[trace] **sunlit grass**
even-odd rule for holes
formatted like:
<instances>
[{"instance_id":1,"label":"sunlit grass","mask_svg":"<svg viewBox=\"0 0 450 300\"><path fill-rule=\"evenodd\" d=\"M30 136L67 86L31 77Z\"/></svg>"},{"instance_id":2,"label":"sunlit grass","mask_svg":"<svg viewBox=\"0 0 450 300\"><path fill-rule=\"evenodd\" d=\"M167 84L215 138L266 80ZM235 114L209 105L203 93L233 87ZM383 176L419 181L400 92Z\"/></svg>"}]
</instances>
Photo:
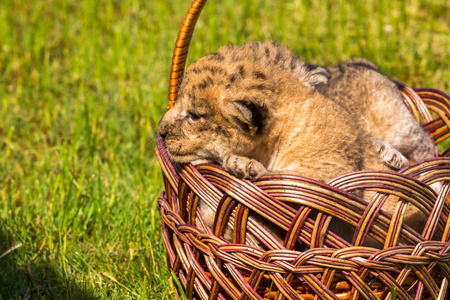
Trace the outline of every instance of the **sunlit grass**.
<instances>
[{"instance_id":1,"label":"sunlit grass","mask_svg":"<svg viewBox=\"0 0 450 300\"><path fill-rule=\"evenodd\" d=\"M179 25L190 1L144 1L2 0L0 7L0 299L37 299L86 298L117 299L138 298L161 299L173 297L173 287L170 283L160 229L161 221L155 204L162 186L160 171L153 153L157 123L167 107L167 88L172 49ZM450 32L449 27L450 11L448 1L368 1L364 2L330 1L209 0L200 19L192 43L189 62L226 44L269 39L287 44L305 61L322 64L331 64L356 56L361 56L372 60L388 75L414 87L427 86L450 91Z\"/></svg>"}]
</instances>

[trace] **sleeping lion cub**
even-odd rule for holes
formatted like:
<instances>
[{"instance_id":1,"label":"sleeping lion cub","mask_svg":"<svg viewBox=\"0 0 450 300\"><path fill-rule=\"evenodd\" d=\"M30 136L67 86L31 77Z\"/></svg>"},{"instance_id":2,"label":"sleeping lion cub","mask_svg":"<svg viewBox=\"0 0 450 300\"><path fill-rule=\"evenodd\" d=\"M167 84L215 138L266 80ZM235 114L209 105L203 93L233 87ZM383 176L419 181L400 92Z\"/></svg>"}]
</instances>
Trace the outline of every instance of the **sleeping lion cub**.
<instances>
[{"instance_id":1,"label":"sleeping lion cub","mask_svg":"<svg viewBox=\"0 0 450 300\"><path fill-rule=\"evenodd\" d=\"M273 42L256 42L238 46L227 46L194 62L187 70L175 105L165 114L159 125L159 132L164 141L170 159L177 163L216 162L240 178L257 178L266 174L293 174L326 182L340 175L354 171L369 169L385 170L398 169L410 162L434 156L434 145L430 137L408 111L396 86L384 76L369 62L359 59L340 65L326 68L303 63L285 47ZM208 223L213 224L214 213L203 207ZM390 211L394 209L387 203L383 209Z\"/></svg>"}]
</instances>

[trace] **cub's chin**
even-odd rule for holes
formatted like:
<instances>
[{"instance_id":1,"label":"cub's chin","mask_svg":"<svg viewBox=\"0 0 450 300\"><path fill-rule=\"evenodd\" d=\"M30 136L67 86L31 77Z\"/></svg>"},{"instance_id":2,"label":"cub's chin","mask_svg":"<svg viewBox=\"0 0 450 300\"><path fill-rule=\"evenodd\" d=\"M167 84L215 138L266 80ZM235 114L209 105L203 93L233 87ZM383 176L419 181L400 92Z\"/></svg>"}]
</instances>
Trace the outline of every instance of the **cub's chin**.
<instances>
[{"instance_id":1,"label":"cub's chin","mask_svg":"<svg viewBox=\"0 0 450 300\"><path fill-rule=\"evenodd\" d=\"M186 151L186 149L182 149L179 144L178 146L173 144L169 145L167 145L167 141L163 141L165 149L169 159L173 163L185 164L190 163L194 165L197 165L207 163L214 163L215 161L211 159L206 158L204 155L197 153L189 151ZM177 148L178 149L174 150L170 148L175 148L173 147Z\"/></svg>"},{"instance_id":2,"label":"cub's chin","mask_svg":"<svg viewBox=\"0 0 450 300\"><path fill-rule=\"evenodd\" d=\"M196 155L174 155L169 153L171 152L168 152L169 159L174 163L185 164L190 163L193 165L197 165L209 163L214 163L214 161L209 159L199 157Z\"/></svg>"},{"instance_id":3,"label":"cub's chin","mask_svg":"<svg viewBox=\"0 0 450 300\"><path fill-rule=\"evenodd\" d=\"M172 163L183 163L181 164L189 163L200 158L199 157L198 155L186 150L187 149L182 149L182 144L178 142L175 142L175 143L171 140L164 140L163 138L162 142L168 157Z\"/></svg>"},{"instance_id":4,"label":"cub's chin","mask_svg":"<svg viewBox=\"0 0 450 300\"><path fill-rule=\"evenodd\" d=\"M203 160L197 156L198 155L190 154L174 154L170 152L171 151L167 149L166 148L169 159L174 163L179 163L183 164L192 163L196 161Z\"/></svg>"},{"instance_id":5,"label":"cub's chin","mask_svg":"<svg viewBox=\"0 0 450 300\"><path fill-rule=\"evenodd\" d=\"M191 164L196 165L211 163L214 163L214 161L212 160L201 158L191 161Z\"/></svg>"}]
</instances>

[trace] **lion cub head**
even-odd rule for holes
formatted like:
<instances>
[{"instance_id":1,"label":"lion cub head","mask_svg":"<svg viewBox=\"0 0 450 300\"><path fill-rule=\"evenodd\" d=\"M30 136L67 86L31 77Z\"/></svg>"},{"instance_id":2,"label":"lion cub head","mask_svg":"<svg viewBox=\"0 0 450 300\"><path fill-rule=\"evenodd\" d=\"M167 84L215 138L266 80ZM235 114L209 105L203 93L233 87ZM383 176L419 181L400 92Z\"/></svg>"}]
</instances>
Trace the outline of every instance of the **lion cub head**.
<instances>
[{"instance_id":1,"label":"lion cub head","mask_svg":"<svg viewBox=\"0 0 450 300\"><path fill-rule=\"evenodd\" d=\"M187 70L180 88L178 98L174 106L165 115L159 125L159 131L165 142L167 153L172 161L182 163L201 161L215 162L221 164L225 158L232 154L256 159L264 164L269 150L268 145L277 135L273 130L274 124L284 117L281 110L285 110L294 91L302 93L298 88L292 89L292 85L301 85L307 94L312 87L327 81L328 75L323 68L307 65L302 62L286 48L276 43L266 42L256 42L238 46L227 46L194 62ZM284 118L283 123L290 122Z\"/></svg>"}]
</instances>

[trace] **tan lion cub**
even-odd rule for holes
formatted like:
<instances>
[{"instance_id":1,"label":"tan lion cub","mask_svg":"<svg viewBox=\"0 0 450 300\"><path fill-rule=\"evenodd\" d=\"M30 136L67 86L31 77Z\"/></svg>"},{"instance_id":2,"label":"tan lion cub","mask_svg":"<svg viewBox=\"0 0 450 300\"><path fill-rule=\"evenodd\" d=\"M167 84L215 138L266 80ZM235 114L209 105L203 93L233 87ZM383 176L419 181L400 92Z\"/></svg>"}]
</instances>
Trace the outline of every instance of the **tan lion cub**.
<instances>
[{"instance_id":1,"label":"tan lion cub","mask_svg":"<svg viewBox=\"0 0 450 300\"><path fill-rule=\"evenodd\" d=\"M266 42L257 42L238 46L227 46L194 62L187 70L175 106L166 113L159 125L159 132L164 140L167 152L171 160L180 163L207 161L218 163L238 177L255 178L272 173L294 174L326 182L340 175L357 170L399 168L411 161L433 156L433 144L429 136L413 118L403 103L400 93L392 82L378 72L371 63L361 60L356 60L344 65L327 68L305 64L286 48L276 43ZM213 223L214 213L202 208L209 224ZM394 208L385 207L388 211Z\"/></svg>"}]
</instances>

